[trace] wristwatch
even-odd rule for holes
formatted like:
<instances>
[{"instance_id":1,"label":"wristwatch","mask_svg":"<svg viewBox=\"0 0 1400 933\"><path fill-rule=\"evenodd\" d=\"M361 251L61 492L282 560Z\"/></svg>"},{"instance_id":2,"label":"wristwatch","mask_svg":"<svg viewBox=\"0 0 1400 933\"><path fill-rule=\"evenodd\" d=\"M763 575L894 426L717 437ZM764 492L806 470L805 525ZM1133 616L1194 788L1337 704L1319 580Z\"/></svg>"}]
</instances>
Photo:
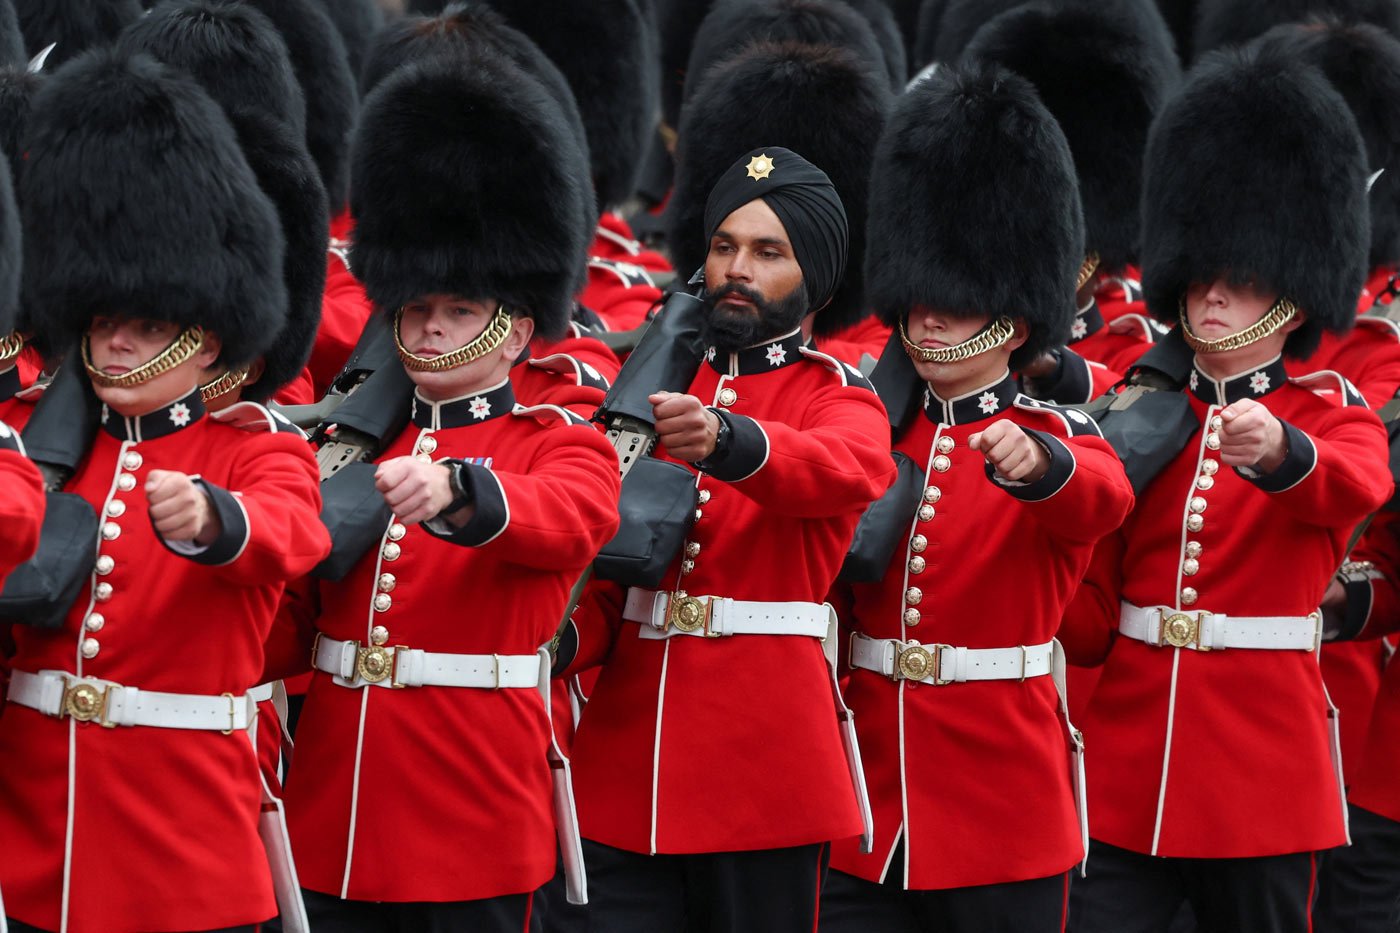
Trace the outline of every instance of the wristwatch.
<instances>
[{"instance_id":1,"label":"wristwatch","mask_svg":"<svg viewBox=\"0 0 1400 933\"><path fill-rule=\"evenodd\" d=\"M469 505L475 500L471 489L464 481L465 464L460 460L450 460L445 463L449 470L449 485L454 499L439 513L445 515L454 513Z\"/></svg>"}]
</instances>

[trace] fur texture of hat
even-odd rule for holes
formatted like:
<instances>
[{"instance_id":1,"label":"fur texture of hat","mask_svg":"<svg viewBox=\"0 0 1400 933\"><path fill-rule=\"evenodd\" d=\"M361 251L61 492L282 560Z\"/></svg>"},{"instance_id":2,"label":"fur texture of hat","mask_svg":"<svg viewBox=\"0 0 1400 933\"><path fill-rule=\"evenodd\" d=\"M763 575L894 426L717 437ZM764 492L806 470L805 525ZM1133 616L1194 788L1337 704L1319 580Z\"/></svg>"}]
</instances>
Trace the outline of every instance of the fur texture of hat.
<instances>
[{"instance_id":1,"label":"fur texture of hat","mask_svg":"<svg viewBox=\"0 0 1400 933\"><path fill-rule=\"evenodd\" d=\"M850 249L845 276L828 307L817 315L815 326L819 334L830 334L861 319L866 314L862 268L866 206L874 147L892 102L885 72L843 48L788 42L756 44L716 66L685 109L678 145L676 183L667 209L668 237L675 268L686 278L704 263L708 250L704 230L704 209L714 183L738 157L758 146L779 146L793 150L827 173L841 198L849 219Z\"/></svg>"},{"instance_id":2,"label":"fur texture of hat","mask_svg":"<svg viewBox=\"0 0 1400 933\"><path fill-rule=\"evenodd\" d=\"M1155 8L1138 0L1097 0L1067 4L1033 2L1009 11L986 23L973 38L963 56L1003 67L1027 79L1061 127L1069 143L1077 171L1085 223L1086 250L1098 253L1105 268L1115 271L1136 260L1139 246L1142 156L1151 123L1181 79L1170 35Z\"/></svg>"},{"instance_id":3,"label":"fur texture of hat","mask_svg":"<svg viewBox=\"0 0 1400 933\"><path fill-rule=\"evenodd\" d=\"M7 336L20 325L20 296L22 257L21 225L15 196L7 161L0 160L0 336Z\"/></svg>"},{"instance_id":4,"label":"fur texture of hat","mask_svg":"<svg viewBox=\"0 0 1400 933\"><path fill-rule=\"evenodd\" d=\"M12 0L0 0L0 68L22 69L28 60L23 36Z\"/></svg>"},{"instance_id":5,"label":"fur texture of hat","mask_svg":"<svg viewBox=\"0 0 1400 933\"><path fill-rule=\"evenodd\" d=\"M897 90L902 88L908 77L908 60L902 34L894 13L886 0L842 0L849 6L864 17L870 26L880 46L892 87Z\"/></svg>"},{"instance_id":6,"label":"fur texture of hat","mask_svg":"<svg viewBox=\"0 0 1400 933\"><path fill-rule=\"evenodd\" d=\"M44 346L60 353L82 336L94 315L131 315L211 328L223 340L222 363L240 366L260 355L285 325L286 294L282 279L283 238L274 207L260 188L224 112L193 79L146 56L104 49L88 52L64 66L43 85L36 99L24 144L27 158L18 193L24 218L25 268L23 299L33 327Z\"/></svg>"},{"instance_id":7,"label":"fur texture of hat","mask_svg":"<svg viewBox=\"0 0 1400 933\"><path fill-rule=\"evenodd\" d=\"M411 62L394 71L367 99L352 162L352 207L357 223L350 263L377 307L389 313L411 300L435 293L496 300L529 313L544 336L558 336L566 328L576 291L583 277L592 230L585 220L591 210L586 157L555 102L537 80L497 55L437 56Z\"/></svg>"},{"instance_id":8,"label":"fur texture of hat","mask_svg":"<svg viewBox=\"0 0 1400 933\"><path fill-rule=\"evenodd\" d=\"M346 200L350 146L358 107L358 94L345 47L335 26L316 0L242 0L256 7L270 19L286 43L294 70L305 97L307 149L318 167L332 215L339 212Z\"/></svg>"},{"instance_id":9,"label":"fur texture of hat","mask_svg":"<svg viewBox=\"0 0 1400 933\"><path fill-rule=\"evenodd\" d=\"M659 78L654 61L655 45L651 30L636 0L570 0L551 9L549 15L542 15L537 0L490 0L490 4L514 27L532 39L565 76L577 102L586 133L593 180L600 207L618 207L632 194L655 120L659 103Z\"/></svg>"},{"instance_id":10,"label":"fur texture of hat","mask_svg":"<svg viewBox=\"0 0 1400 933\"><path fill-rule=\"evenodd\" d=\"M1328 16L1339 21L1368 23L1382 28L1396 36L1400 36L1400 4L1394 0L1198 0L1192 52L1197 57L1214 49L1248 42L1278 25Z\"/></svg>"},{"instance_id":11,"label":"fur texture of hat","mask_svg":"<svg viewBox=\"0 0 1400 933\"><path fill-rule=\"evenodd\" d=\"M915 307L928 307L959 315L1022 318L1029 326L1028 340L1012 355L1012 365L1019 368L1045 350L1065 344L1076 311L1075 284L1084 257L1082 217L1073 162L1065 136L1028 81L1000 68L971 63L943 67L908 91L897 104L878 146L872 177L866 268L869 303L892 326Z\"/></svg>"},{"instance_id":12,"label":"fur texture of hat","mask_svg":"<svg viewBox=\"0 0 1400 933\"><path fill-rule=\"evenodd\" d=\"M686 79L692 48L698 29L716 0L657 0L657 16L661 78L661 108L663 122L673 130L679 126L682 104L685 98Z\"/></svg>"},{"instance_id":13,"label":"fur texture of hat","mask_svg":"<svg viewBox=\"0 0 1400 933\"><path fill-rule=\"evenodd\" d=\"M13 0L21 32L24 38L27 55L35 55L51 44L57 43L48 60L48 67L52 68L90 48L109 45L125 27L139 18L144 13L138 0Z\"/></svg>"},{"instance_id":14,"label":"fur texture of hat","mask_svg":"<svg viewBox=\"0 0 1400 933\"><path fill-rule=\"evenodd\" d=\"M936 10L930 10L927 24L921 18L921 26L932 30L932 35L920 35L920 48L931 54L926 61L936 61L943 64L951 64L959 59L967 45L982 26L994 18L1023 4L1027 0L926 0L926 6L944 4L940 15Z\"/></svg>"},{"instance_id":15,"label":"fur texture of hat","mask_svg":"<svg viewBox=\"0 0 1400 933\"><path fill-rule=\"evenodd\" d=\"M1222 50L1201 59L1151 128L1145 160L1142 261L1144 290L1149 310L1162 321L1177 321L1180 301L1190 285L1226 278L1292 299L1306 316L1305 324L1289 336L1286 351L1301 359L1313 352L1323 330L1343 331L1351 325L1365 274L1370 243L1364 147L1356 123L1344 101L1319 71L1278 50L1257 46L1246 50Z\"/></svg>"},{"instance_id":16,"label":"fur texture of hat","mask_svg":"<svg viewBox=\"0 0 1400 933\"><path fill-rule=\"evenodd\" d=\"M384 24L384 14L376 0L320 0L322 7L337 28L345 48L352 75L357 79L361 73L365 57L374 36Z\"/></svg>"}]
</instances>

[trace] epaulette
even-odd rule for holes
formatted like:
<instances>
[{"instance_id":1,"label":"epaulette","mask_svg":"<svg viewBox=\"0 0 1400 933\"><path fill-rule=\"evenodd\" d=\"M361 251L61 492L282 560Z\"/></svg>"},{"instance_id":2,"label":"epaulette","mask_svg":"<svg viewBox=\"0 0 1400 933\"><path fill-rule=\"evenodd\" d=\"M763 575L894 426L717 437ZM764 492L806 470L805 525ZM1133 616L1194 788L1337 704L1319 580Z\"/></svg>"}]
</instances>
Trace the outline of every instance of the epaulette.
<instances>
[{"instance_id":1,"label":"epaulette","mask_svg":"<svg viewBox=\"0 0 1400 933\"><path fill-rule=\"evenodd\" d=\"M1019 393L1013 403L1014 407L1027 411L1035 412L1059 419L1069 436L1081 436L1104 437L1097 422L1084 412L1077 409L1040 401Z\"/></svg>"},{"instance_id":2,"label":"epaulette","mask_svg":"<svg viewBox=\"0 0 1400 933\"><path fill-rule=\"evenodd\" d=\"M565 353L556 353L540 358L530 358L527 365L540 369L573 378L577 385L595 388L606 391L611 387L608 380L592 365Z\"/></svg>"},{"instance_id":3,"label":"epaulette","mask_svg":"<svg viewBox=\"0 0 1400 933\"><path fill-rule=\"evenodd\" d=\"M562 407L548 404L541 404L532 406L517 405L512 411L513 415L523 417L532 417L543 423L550 423L556 418L562 418L567 424L588 427L593 430L591 423L585 419Z\"/></svg>"},{"instance_id":4,"label":"epaulette","mask_svg":"<svg viewBox=\"0 0 1400 933\"><path fill-rule=\"evenodd\" d=\"M1330 370L1321 370L1296 377L1288 378L1290 383L1306 389L1323 398L1340 402L1341 407L1354 406L1369 408L1368 403L1352 382L1340 373Z\"/></svg>"},{"instance_id":5,"label":"epaulette","mask_svg":"<svg viewBox=\"0 0 1400 933\"><path fill-rule=\"evenodd\" d=\"M0 420L0 450L7 450L16 452L22 455L27 454L20 434L4 422Z\"/></svg>"},{"instance_id":6,"label":"epaulette","mask_svg":"<svg viewBox=\"0 0 1400 933\"><path fill-rule=\"evenodd\" d=\"M646 287L656 287L655 283L650 274L645 268L639 265L596 257L589 257L588 262L588 267L591 271L595 269L616 278L621 285L627 288Z\"/></svg>"},{"instance_id":7,"label":"epaulette","mask_svg":"<svg viewBox=\"0 0 1400 933\"><path fill-rule=\"evenodd\" d=\"M331 240L327 250L328 255L336 257L344 266L348 271L350 268L348 242L337 240Z\"/></svg>"},{"instance_id":8,"label":"epaulette","mask_svg":"<svg viewBox=\"0 0 1400 933\"><path fill-rule=\"evenodd\" d=\"M252 402L238 402L209 416L213 420L250 432L289 433L306 440L307 435L280 411Z\"/></svg>"},{"instance_id":9,"label":"epaulette","mask_svg":"<svg viewBox=\"0 0 1400 933\"><path fill-rule=\"evenodd\" d=\"M1392 302L1378 303L1366 312L1357 316L1356 321L1357 325L1366 325L1372 329L1380 331L1396 339L1400 339L1400 323L1397 319L1400 315L1400 303Z\"/></svg>"},{"instance_id":10,"label":"epaulette","mask_svg":"<svg viewBox=\"0 0 1400 933\"><path fill-rule=\"evenodd\" d=\"M857 386L875 392L874 387L870 380L856 368L828 354L804 346L799 348L802 355L825 366L841 378L843 386Z\"/></svg>"},{"instance_id":11,"label":"epaulette","mask_svg":"<svg viewBox=\"0 0 1400 933\"><path fill-rule=\"evenodd\" d=\"M1130 313L1119 316L1109 323L1108 328L1110 332L1115 334L1137 336L1149 343L1155 342L1169 332L1170 328L1154 319L1142 314Z\"/></svg>"}]
</instances>

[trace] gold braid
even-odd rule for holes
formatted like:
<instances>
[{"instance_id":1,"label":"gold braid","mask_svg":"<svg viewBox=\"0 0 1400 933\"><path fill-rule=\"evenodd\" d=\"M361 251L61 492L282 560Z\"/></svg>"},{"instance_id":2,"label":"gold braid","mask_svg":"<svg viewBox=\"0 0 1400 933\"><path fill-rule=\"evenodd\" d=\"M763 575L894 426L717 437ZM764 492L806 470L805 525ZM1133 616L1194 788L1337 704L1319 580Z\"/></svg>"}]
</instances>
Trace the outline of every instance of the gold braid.
<instances>
[{"instance_id":1,"label":"gold braid","mask_svg":"<svg viewBox=\"0 0 1400 933\"><path fill-rule=\"evenodd\" d=\"M1250 345L1273 334L1294 318L1298 310L1293 302L1285 298L1278 299L1268 313L1255 323L1240 331L1214 340L1205 340L1194 334L1188 322L1184 295L1180 303L1180 322L1183 338L1195 353L1208 354L1236 350Z\"/></svg>"},{"instance_id":2,"label":"gold braid","mask_svg":"<svg viewBox=\"0 0 1400 933\"><path fill-rule=\"evenodd\" d=\"M203 346L205 333L203 327L193 326L184 330L163 350L152 359L129 371L116 376L110 375L93 366L90 354L90 338L84 334L81 346L83 363L93 384L105 388L125 388L142 384L176 368L194 357Z\"/></svg>"},{"instance_id":3,"label":"gold braid","mask_svg":"<svg viewBox=\"0 0 1400 933\"><path fill-rule=\"evenodd\" d=\"M918 362L947 364L963 361L1004 345L1014 336L1014 325L1008 317L1000 317L971 338L953 346L937 348L927 348L916 345L908 338L903 318L899 323L899 334L907 353Z\"/></svg>"},{"instance_id":4,"label":"gold braid","mask_svg":"<svg viewBox=\"0 0 1400 933\"><path fill-rule=\"evenodd\" d=\"M16 330L0 340L0 367L9 366L24 348L24 337Z\"/></svg>"},{"instance_id":5,"label":"gold braid","mask_svg":"<svg viewBox=\"0 0 1400 933\"><path fill-rule=\"evenodd\" d=\"M393 329L395 342L401 361L407 370L419 372L439 372L459 367L479 359L501 347L511 332L512 314L501 304L483 331L465 345L447 353L434 357L421 357L408 350L401 341L400 326L403 310L396 312Z\"/></svg>"},{"instance_id":6,"label":"gold braid","mask_svg":"<svg viewBox=\"0 0 1400 933\"><path fill-rule=\"evenodd\" d=\"M1083 289L1098 269L1100 262L1100 255L1096 252L1090 252L1086 257L1079 271L1075 291L1077 292Z\"/></svg>"},{"instance_id":7,"label":"gold braid","mask_svg":"<svg viewBox=\"0 0 1400 933\"><path fill-rule=\"evenodd\" d=\"M249 375L249 367L242 367L227 372L216 380L200 387L201 399L204 403L208 403L227 394L243 384Z\"/></svg>"}]
</instances>

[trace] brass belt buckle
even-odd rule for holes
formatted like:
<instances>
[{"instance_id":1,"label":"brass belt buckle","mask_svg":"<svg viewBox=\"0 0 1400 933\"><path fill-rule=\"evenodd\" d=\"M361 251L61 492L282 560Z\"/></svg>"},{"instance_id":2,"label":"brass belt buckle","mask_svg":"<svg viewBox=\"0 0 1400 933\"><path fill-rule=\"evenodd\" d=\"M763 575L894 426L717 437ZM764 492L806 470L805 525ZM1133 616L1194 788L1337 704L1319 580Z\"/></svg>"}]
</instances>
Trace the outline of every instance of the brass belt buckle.
<instances>
[{"instance_id":1,"label":"brass belt buckle","mask_svg":"<svg viewBox=\"0 0 1400 933\"><path fill-rule=\"evenodd\" d=\"M1204 612L1198 613L1195 617L1181 612L1168 613L1160 611L1161 624L1158 642L1159 647L1168 645L1178 648L1184 648L1195 644L1197 651L1209 651L1209 648L1201 644L1200 640L1202 623L1209 614Z\"/></svg>"},{"instance_id":2,"label":"brass belt buckle","mask_svg":"<svg viewBox=\"0 0 1400 933\"><path fill-rule=\"evenodd\" d=\"M393 677L391 686L396 689L405 686L397 681L398 651L407 646L383 646L375 645L367 647L358 647L356 654L356 672L359 679L371 684L377 684Z\"/></svg>"},{"instance_id":3,"label":"brass belt buckle","mask_svg":"<svg viewBox=\"0 0 1400 933\"><path fill-rule=\"evenodd\" d=\"M710 605L708 601L703 602L697 598L688 596L684 591L675 591L670 596L667 607L667 624L684 633L692 633L708 627L710 619Z\"/></svg>"},{"instance_id":4,"label":"brass belt buckle","mask_svg":"<svg viewBox=\"0 0 1400 933\"><path fill-rule=\"evenodd\" d=\"M108 702L108 687L100 687L88 681L77 681L69 684L64 691L59 719L66 715L79 722L87 722L98 721L104 728L114 728L115 724L107 718Z\"/></svg>"},{"instance_id":5,"label":"brass belt buckle","mask_svg":"<svg viewBox=\"0 0 1400 933\"><path fill-rule=\"evenodd\" d=\"M936 644L926 647L915 641L911 641L898 650L896 657L896 667L899 674L906 680L921 681L928 677L934 685L944 685L952 682L951 679L943 679L941 675L941 664L942 650L952 646L940 644Z\"/></svg>"}]
</instances>

